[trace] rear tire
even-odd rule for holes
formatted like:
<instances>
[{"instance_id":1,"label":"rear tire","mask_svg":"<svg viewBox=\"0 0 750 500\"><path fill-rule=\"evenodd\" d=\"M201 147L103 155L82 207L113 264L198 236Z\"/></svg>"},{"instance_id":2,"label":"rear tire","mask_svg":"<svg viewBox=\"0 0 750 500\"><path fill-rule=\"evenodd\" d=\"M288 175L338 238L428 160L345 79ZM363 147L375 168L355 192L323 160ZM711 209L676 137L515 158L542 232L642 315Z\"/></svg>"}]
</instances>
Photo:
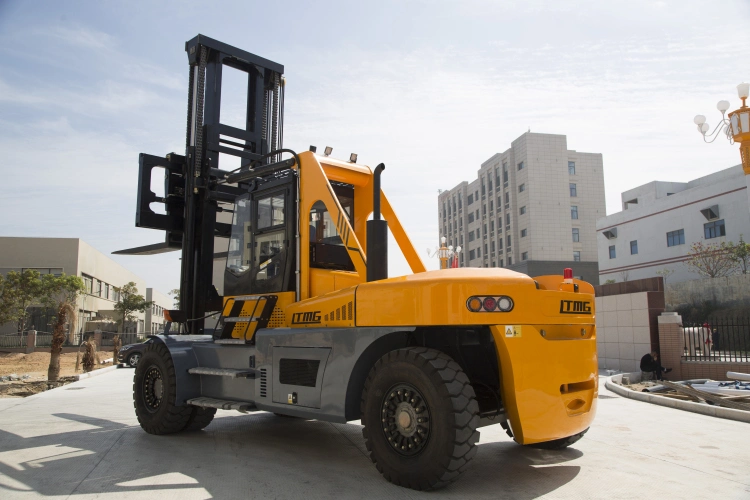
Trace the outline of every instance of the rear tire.
<instances>
[{"instance_id":1,"label":"rear tire","mask_svg":"<svg viewBox=\"0 0 750 500\"><path fill-rule=\"evenodd\" d=\"M568 437L555 440L525 445L533 448L549 450L558 450L566 448L580 440L589 429L589 427L583 431L577 434Z\"/></svg>"},{"instance_id":2,"label":"rear tire","mask_svg":"<svg viewBox=\"0 0 750 500\"><path fill-rule=\"evenodd\" d=\"M462 369L454 360L442 352L425 348L406 348L390 352L377 361L371 370L364 386L361 407L363 430L366 446L376 467L387 480L397 485L419 490L428 490L442 487L456 480L467 468L477 450L479 415L474 390Z\"/></svg>"},{"instance_id":3,"label":"rear tire","mask_svg":"<svg viewBox=\"0 0 750 500\"><path fill-rule=\"evenodd\" d=\"M175 405L176 385L176 379L174 365L168 348L159 341L148 345L136 367L133 386L133 396L135 411L141 427L148 433L158 435L179 432L185 429L189 423L194 422L193 413L197 408L189 405L179 406Z\"/></svg>"}]
</instances>

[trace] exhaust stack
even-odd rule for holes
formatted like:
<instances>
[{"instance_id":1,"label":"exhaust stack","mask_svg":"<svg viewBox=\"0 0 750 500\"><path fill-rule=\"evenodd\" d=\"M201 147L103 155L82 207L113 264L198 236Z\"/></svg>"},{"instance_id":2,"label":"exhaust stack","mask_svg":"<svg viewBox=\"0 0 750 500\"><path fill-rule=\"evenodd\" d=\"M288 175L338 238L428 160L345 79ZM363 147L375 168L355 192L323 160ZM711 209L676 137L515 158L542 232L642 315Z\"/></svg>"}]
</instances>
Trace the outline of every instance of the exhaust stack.
<instances>
[{"instance_id":1,"label":"exhaust stack","mask_svg":"<svg viewBox=\"0 0 750 500\"><path fill-rule=\"evenodd\" d=\"M380 280L388 277L387 251L388 235L388 226L387 221L381 219L380 206L381 193L380 176L385 167L381 162L375 169L373 175L373 219L366 222L367 235L367 282Z\"/></svg>"}]
</instances>

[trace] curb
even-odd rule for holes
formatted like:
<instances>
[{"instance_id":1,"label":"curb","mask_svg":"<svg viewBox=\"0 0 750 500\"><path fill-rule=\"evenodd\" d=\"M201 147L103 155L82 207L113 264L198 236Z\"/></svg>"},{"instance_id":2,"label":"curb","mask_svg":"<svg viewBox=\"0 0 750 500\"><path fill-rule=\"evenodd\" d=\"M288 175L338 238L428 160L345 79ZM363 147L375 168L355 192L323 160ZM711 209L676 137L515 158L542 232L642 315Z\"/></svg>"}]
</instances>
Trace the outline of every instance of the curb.
<instances>
[{"instance_id":1,"label":"curb","mask_svg":"<svg viewBox=\"0 0 750 500\"><path fill-rule=\"evenodd\" d=\"M746 423L750 423L750 412L717 406L673 399L659 396L653 394L633 391L620 385L623 373L606 378L605 386L607 389L621 396L658 405L682 410L714 417L729 419Z\"/></svg>"},{"instance_id":2,"label":"curb","mask_svg":"<svg viewBox=\"0 0 750 500\"><path fill-rule=\"evenodd\" d=\"M118 363L114 365L109 367L103 368L90 372L79 374L72 376L78 381L103 374L117 369L121 367Z\"/></svg>"}]
</instances>

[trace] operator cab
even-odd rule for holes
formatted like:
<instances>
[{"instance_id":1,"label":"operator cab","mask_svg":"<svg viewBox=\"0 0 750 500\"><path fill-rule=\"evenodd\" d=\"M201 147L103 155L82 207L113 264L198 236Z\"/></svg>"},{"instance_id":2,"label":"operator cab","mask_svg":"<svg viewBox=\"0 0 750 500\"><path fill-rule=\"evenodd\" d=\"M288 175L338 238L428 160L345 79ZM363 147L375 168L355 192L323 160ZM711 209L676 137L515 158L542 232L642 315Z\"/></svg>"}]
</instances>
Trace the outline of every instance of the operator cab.
<instances>
[{"instance_id":1,"label":"operator cab","mask_svg":"<svg viewBox=\"0 0 750 500\"><path fill-rule=\"evenodd\" d=\"M294 266L295 260L294 231L296 220L294 203L295 183L296 179L291 169L275 175L270 179L249 183L249 192L238 197L235 202L224 281L224 292L226 296L294 291Z\"/></svg>"},{"instance_id":2,"label":"operator cab","mask_svg":"<svg viewBox=\"0 0 750 500\"><path fill-rule=\"evenodd\" d=\"M274 174L272 178L258 179L247 186L248 192L237 197L233 209L233 217L224 278L224 296L234 296L295 291L295 227L297 222L296 191L296 177L292 169ZM310 255L310 267L330 270L355 271L354 267L333 220L323 202L319 201L313 205L308 218L310 233L309 249ZM332 183L334 191L351 224L354 211L354 187L348 184Z\"/></svg>"}]
</instances>

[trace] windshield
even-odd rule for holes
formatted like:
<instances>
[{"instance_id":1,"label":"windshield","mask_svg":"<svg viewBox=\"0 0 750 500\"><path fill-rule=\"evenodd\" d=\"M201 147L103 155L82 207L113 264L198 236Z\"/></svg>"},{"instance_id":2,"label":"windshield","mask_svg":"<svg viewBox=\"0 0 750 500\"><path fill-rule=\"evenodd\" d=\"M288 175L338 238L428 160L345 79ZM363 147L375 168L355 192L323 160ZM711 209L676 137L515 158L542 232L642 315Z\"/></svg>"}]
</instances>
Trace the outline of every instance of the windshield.
<instances>
[{"instance_id":1,"label":"windshield","mask_svg":"<svg viewBox=\"0 0 750 500\"><path fill-rule=\"evenodd\" d=\"M235 274L239 274L249 269L251 264L250 232L251 228L250 219L249 194L238 198L235 204L230 240L228 249L227 264L227 269Z\"/></svg>"}]
</instances>

